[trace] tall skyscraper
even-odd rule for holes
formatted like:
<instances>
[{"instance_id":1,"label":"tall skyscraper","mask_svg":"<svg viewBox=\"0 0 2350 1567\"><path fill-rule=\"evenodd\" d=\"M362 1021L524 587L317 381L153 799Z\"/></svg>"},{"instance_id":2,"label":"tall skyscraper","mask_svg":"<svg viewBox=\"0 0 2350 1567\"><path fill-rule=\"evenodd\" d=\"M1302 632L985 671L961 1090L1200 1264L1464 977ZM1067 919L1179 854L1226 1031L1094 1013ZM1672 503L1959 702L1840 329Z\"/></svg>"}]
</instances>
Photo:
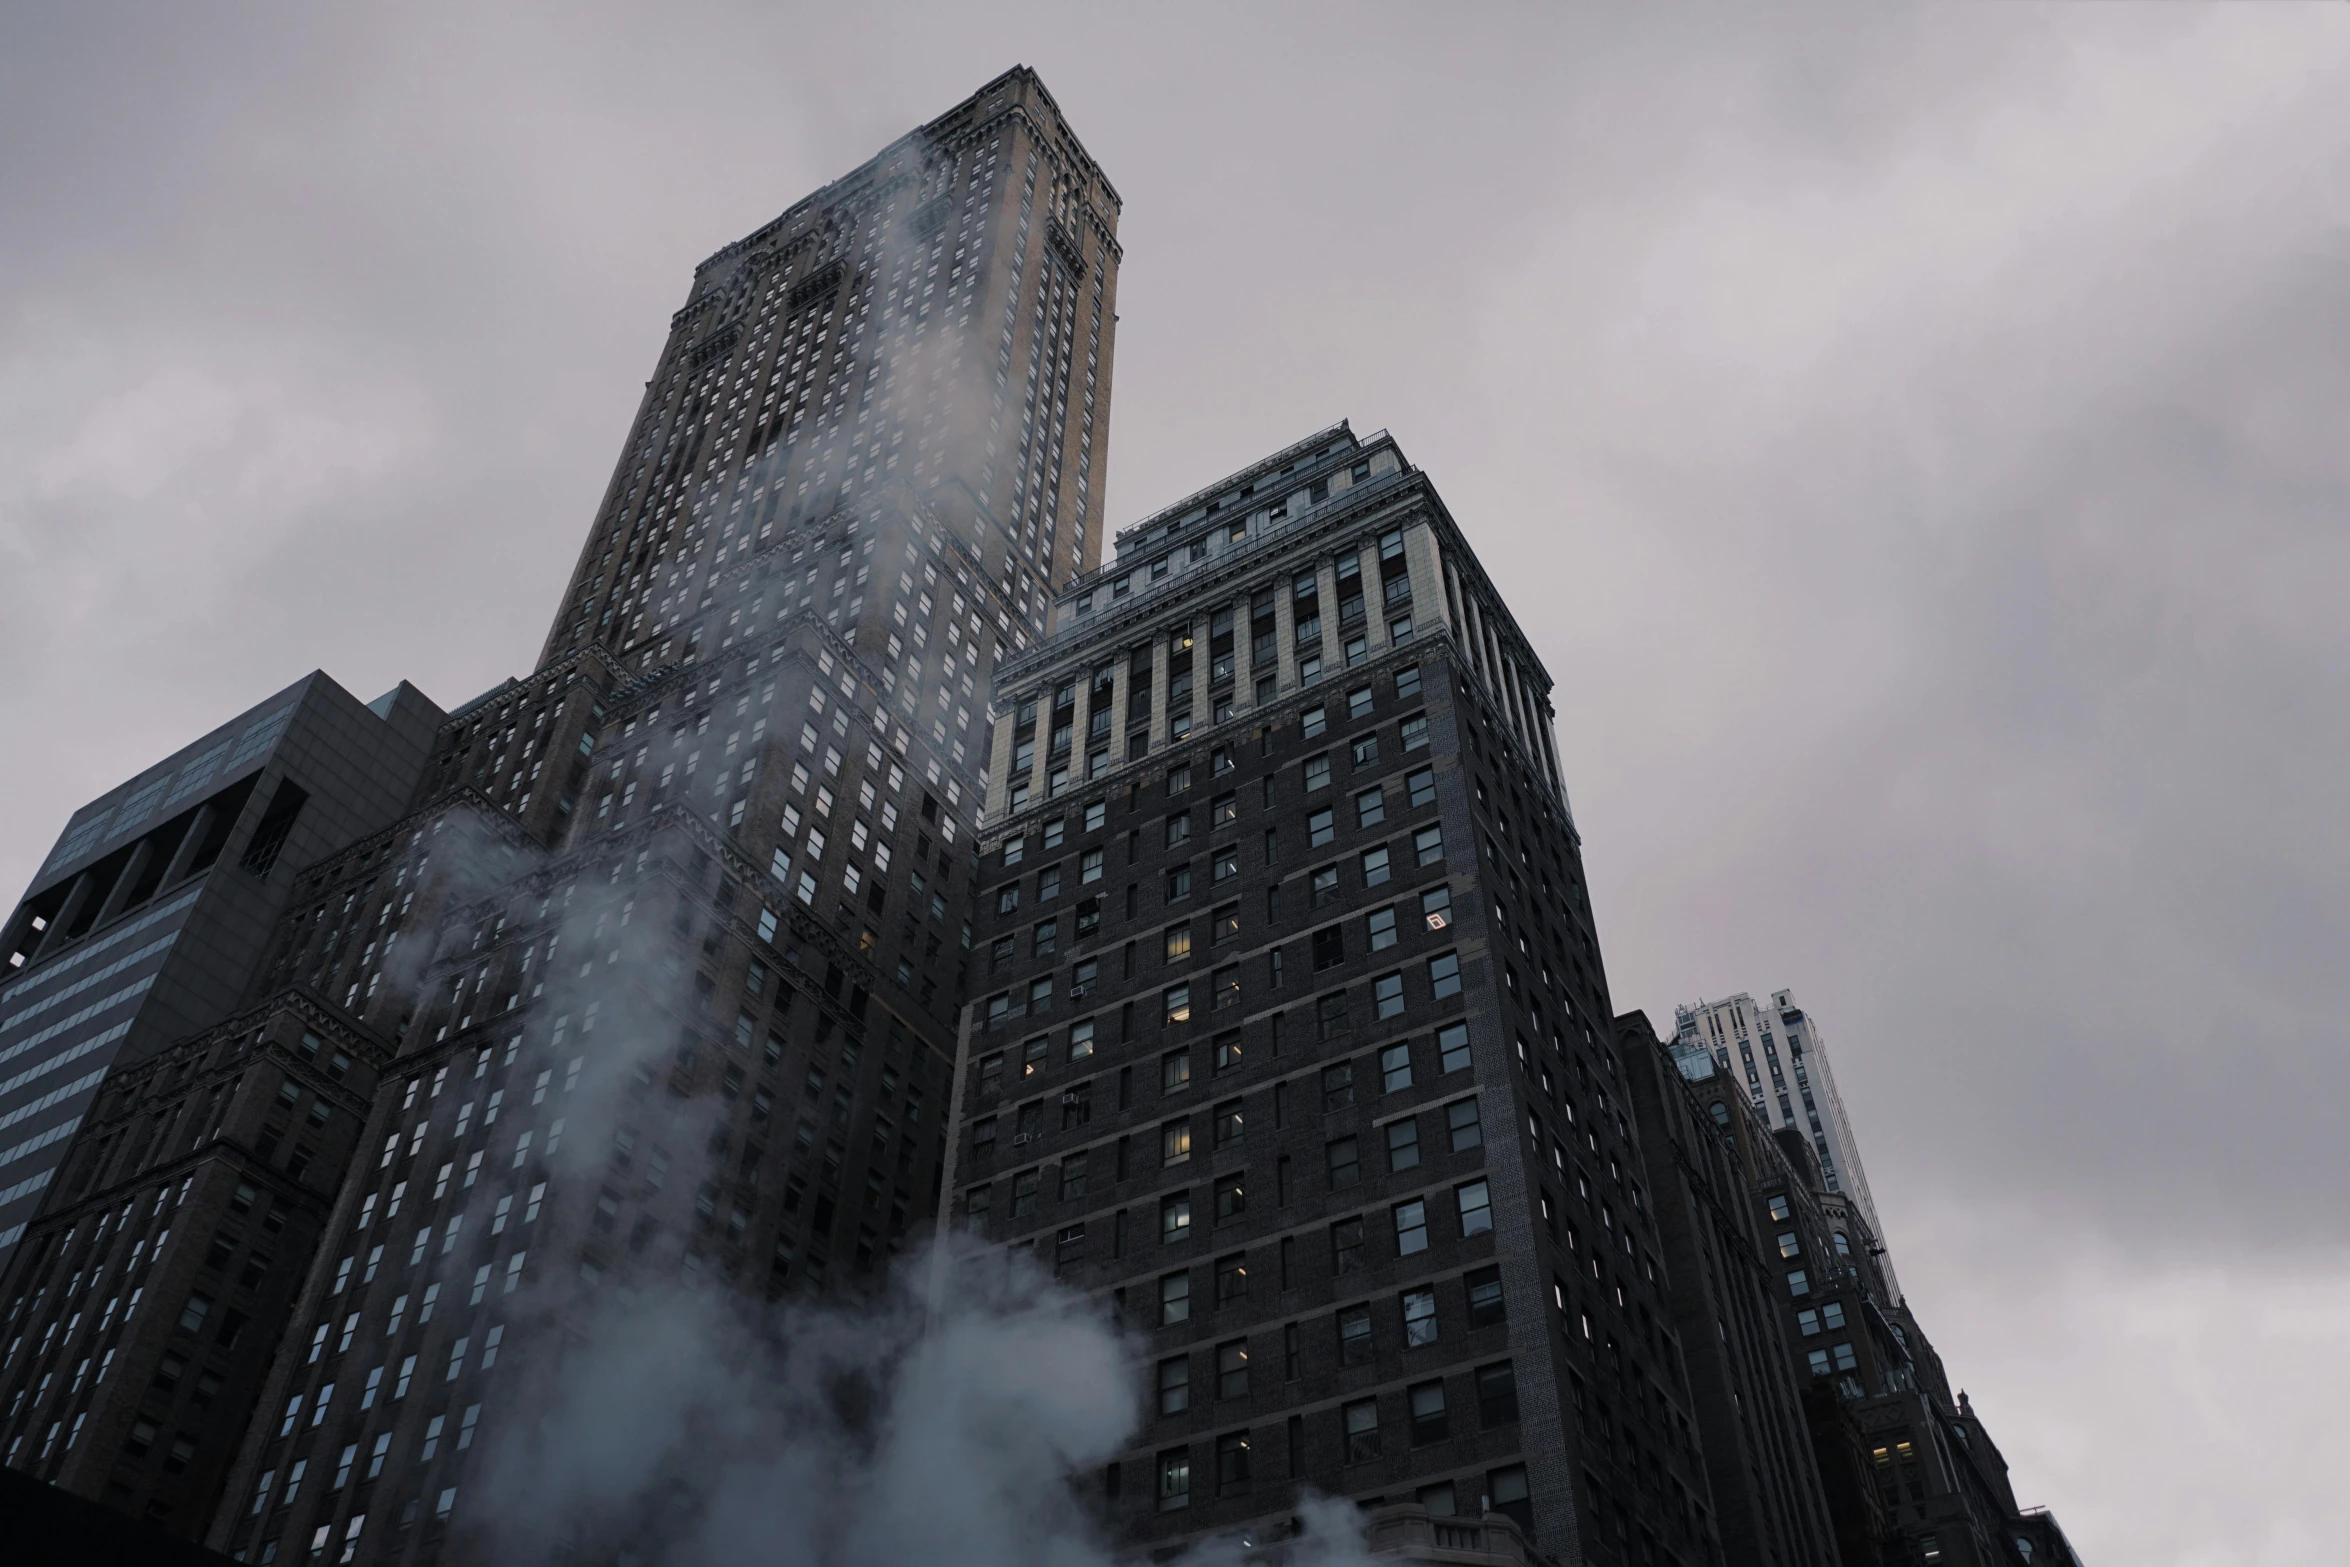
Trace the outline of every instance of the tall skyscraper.
<instances>
[{"instance_id":1,"label":"tall skyscraper","mask_svg":"<svg viewBox=\"0 0 2350 1567\"><path fill-rule=\"evenodd\" d=\"M1717 1548L1609 1006L1572 817L1555 755L1549 678L1430 483L1384 434L1360 439L1343 424L1273 454L1121 533L1116 563L1062 589L1056 634L1003 668L981 869L978 1016L967 1064L954 1202L961 1220L1109 1299L1148 1348L1146 1428L1099 1482L1120 1536L1156 1547L1221 1531L1280 1529L1298 1487L1468 1516L1498 1511L1558 1561L1707 1561Z\"/></svg>"},{"instance_id":2,"label":"tall skyscraper","mask_svg":"<svg viewBox=\"0 0 2350 1567\"><path fill-rule=\"evenodd\" d=\"M0 934L0 1266L26 1231L110 1067L142 1059L227 1015L241 1000L300 867L393 818L405 807L440 713L405 684L369 706L313 673L76 811Z\"/></svg>"},{"instance_id":3,"label":"tall skyscraper","mask_svg":"<svg viewBox=\"0 0 2350 1567\"><path fill-rule=\"evenodd\" d=\"M208 1155L287 1173L278 1119L309 1099L303 1006L352 1036L346 1069L381 1081L314 1249L256 1235L265 1215L234 1182L191 1181L135 1156L108 1170L116 1223L63 1225L0 1284L21 1401L6 1419L20 1467L186 1527L183 1441L207 1452L232 1393L253 1410L211 1536L246 1559L434 1560L466 1522L464 1474L525 1378L550 1373L557 1323L596 1280L686 1272L765 1292L875 1274L937 1189L956 1013L968 967L971 854L993 671L1040 635L1049 586L1096 560L1115 316L1117 198L1033 73L1016 69L697 268L536 668L446 715L398 820L308 854L229 1035L189 1040L189 1070L268 1071L248 1129ZM233 1300L256 1336L286 1345L257 1396L239 1386L209 1313ZM175 1298L145 1303L152 1344L82 1308L92 1277L162 1288ZM116 1433L70 1368L111 1352L140 1441ZM299 1291L274 1306L237 1294L248 1251L276 1248L273 1271L309 1263ZM125 1088L124 1106L168 1115L178 1076Z\"/></svg>"},{"instance_id":4,"label":"tall skyscraper","mask_svg":"<svg viewBox=\"0 0 2350 1567\"><path fill-rule=\"evenodd\" d=\"M1874 1205L1851 1124L1836 1085L1831 1060L1816 1019L1797 1006L1790 990L1773 991L1766 1006L1744 991L1722 1000L1676 1006L1673 1057L1685 1065L1692 1056L1708 1056L1716 1070L1743 1084L1753 1111L1772 1131L1789 1130L1809 1143L1829 1192L1854 1203L1881 1247L1885 1231ZM1900 1298L1889 1255L1878 1258L1894 1300Z\"/></svg>"}]
</instances>

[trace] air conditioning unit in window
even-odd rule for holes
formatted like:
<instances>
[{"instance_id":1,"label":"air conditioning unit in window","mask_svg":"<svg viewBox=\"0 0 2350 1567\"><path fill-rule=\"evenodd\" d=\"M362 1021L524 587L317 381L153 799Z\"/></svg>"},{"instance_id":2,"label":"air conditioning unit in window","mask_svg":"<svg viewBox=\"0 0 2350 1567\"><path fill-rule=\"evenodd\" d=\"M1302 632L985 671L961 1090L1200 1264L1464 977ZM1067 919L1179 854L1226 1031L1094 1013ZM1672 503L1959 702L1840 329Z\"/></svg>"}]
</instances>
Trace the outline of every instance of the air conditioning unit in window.
<instances>
[{"instance_id":1,"label":"air conditioning unit in window","mask_svg":"<svg viewBox=\"0 0 2350 1567\"><path fill-rule=\"evenodd\" d=\"M1429 929L1433 931L1441 931L1447 928L1450 922L1449 913L1442 911L1430 912L1426 917L1426 922Z\"/></svg>"},{"instance_id":2,"label":"air conditioning unit in window","mask_svg":"<svg viewBox=\"0 0 2350 1567\"><path fill-rule=\"evenodd\" d=\"M1065 1091L1061 1097L1061 1104L1066 1105L1077 1105L1084 1102L1084 1096L1074 1091Z\"/></svg>"},{"instance_id":3,"label":"air conditioning unit in window","mask_svg":"<svg viewBox=\"0 0 2350 1567\"><path fill-rule=\"evenodd\" d=\"M1016 1133L1011 1140L1014 1146L1022 1146L1031 1141L1033 1133Z\"/></svg>"}]
</instances>

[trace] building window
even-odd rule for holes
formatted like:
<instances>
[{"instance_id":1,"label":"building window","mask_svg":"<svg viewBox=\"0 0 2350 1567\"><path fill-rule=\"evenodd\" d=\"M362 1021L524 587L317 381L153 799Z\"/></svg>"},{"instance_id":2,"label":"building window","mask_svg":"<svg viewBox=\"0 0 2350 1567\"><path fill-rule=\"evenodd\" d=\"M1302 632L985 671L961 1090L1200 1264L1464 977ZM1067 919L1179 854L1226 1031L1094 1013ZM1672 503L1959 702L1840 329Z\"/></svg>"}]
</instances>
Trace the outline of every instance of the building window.
<instances>
[{"instance_id":1,"label":"building window","mask_svg":"<svg viewBox=\"0 0 2350 1567\"><path fill-rule=\"evenodd\" d=\"M1188 1270L1163 1276L1160 1281L1160 1326L1174 1325L1188 1320L1190 1312L1190 1282Z\"/></svg>"},{"instance_id":2,"label":"building window","mask_svg":"<svg viewBox=\"0 0 2350 1567\"><path fill-rule=\"evenodd\" d=\"M1370 1305L1366 1303L1344 1308L1337 1313L1336 1319L1341 1365L1369 1364L1375 1357Z\"/></svg>"},{"instance_id":3,"label":"building window","mask_svg":"<svg viewBox=\"0 0 2350 1567\"><path fill-rule=\"evenodd\" d=\"M1315 848L1326 846L1335 840L1334 811L1326 807L1310 813L1307 819L1309 846ZM1441 858L1441 849L1439 844L1439 858Z\"/></svg>"},{"instance_id":4,"label":"building window","mask_svg":"<svg viewBox=\"0 0 2350 1567\"><path fill-rule=\"evenodd\" d=\"M1227 1305L1245 1298L1247 1291L1247 1270L1245 1253L1234 1253L1218 1260L1216 1267L1216 1285L1218 1305Z\"/></svg>"},{"instance_id":5,"label":"building window","mask_svg":"<svg viewBox=\"0 0 2350 1567\"><path fill-rule=\"evenodd\" d=\"M1506 1320L1506 1303L1498 1267L1488 1267L1467 1273L1464 1278L1468 1318L1471 1328L1499 1325Z\"/></svg>"},{"instance_id":6,"label":"building window","mask_svg":"<svg viewBox=\"0 0 2350 1567\"><path fill-rule=\"evenodd\" d=\"M1806 1272L1799 1269L1790 1271L1787 1276L1787 1283L1791 1297L1801 1298L1811 1293Z\"/></svg>"},{"instance_id":7,"label":"building window","mask_svg":"<svg viewBox=\"0 0 2350 1567\"><path fill-rule=\"evenodd\" d=\"M1157 1369L1158 1412L1163 1417L1182 1413L1189 1409L1190 1365L1188 1356L1178 1356L1161 1362Z\"/></svg>"},{"instance_id":8,"label":"building window","mask_svg":"<svg viewBox=\"0 0 2350 1567\"><path fill-rule=\"evenodd\" d=\"M1327 786L1331 777L1331 758L1325 753L1307 759L1303 765L1304 790L1311 792Z\"/></svg>"},{"instance_id":9,"label":"building window","mask_svg":"<svg viewBox=\"0 0 2350 1567\"><path fill-rule=\"evenodd\" d=\"M1158 1457L1158 1476L1157 1505L1160 1512L1178 1511L1188 1508L1190 1497L1190 1461L1187 1447L1164 1451Z\"/></svg>"},{"instance_id":10,"label":"building window","mask_svg":"<svg viewBox=\"0 0 2350 1567\"><path fill-rule=\"evenodd\" d=\"M1227 1400L1245 1397L1249 1391L1249 1361L1247 1340L1232 1340L1217 1347L1218 1399Z\"/></svg>"},{"instance_id":11,"label":"building window","mask_svg":"<svg viewBox=\"0 0 2350 1567\"><path fill-rule=\"evenodd\" d=\"M1341 1220L1333 1224L1330 1230L1334 1272L1341 1274L1353 1271L1363 1265L1364 1227L1362 1218L1358 1215Z\"/></svg>"},{"instance_id":12,"label":"building window","mask_svg":"<svg viewBox=\"0 0 2350 1567\"><path fill-rule=\"evenodd\" d=\"M1346 955L1342 926L1334 925L1314 932L1311 938L1312 965L1318 971L1343 964Z\"/></svg>"},{"instance_id":13,"label":"building window","mask_svg":"<svg viewBox=\"0 0 2350 1567\"><path fill-rule=\"evenodd\" d=\"M1413 1199L1395 1206L1393 1212L1398 1256L1411 1256L1427 1249L1428 1241L1424 1201Z\"/></svg>"},{"instance_id":14,"label":"building window","mask_svg":"<svg viewBox=\"0 0 2350 1567\"><path fill-rule=\"evenodd\" d=\"M1418 866L1426 866L1440 862L1445 858L1441 824L1432 824L1418 830L1413 837Z\"/></svg>"},{"instance_id":15,"label":"building window","mask_svg":"<svg viewBox=\"0 0 2350 1567\"><path fill-rule=\"evenodd\" d=\"M1432 998L1442 1000L1461 994L1460 966L1457 954L1447 952L1429 959L1428 969Z\"/></svg>"},{"instance_id":16,"label":"building window","mask_svg":"<svg viewBox=\"0 0 2350 1567\"><path fill-rule=\"evenodd\" d=\"M1167 1094L1187 1090L1191 1081L1191 1066L1188 1048L1168 1052L1162 1058L1162 1093Z\"/></svg>"},{"instance_id":17,"label":"building window","mask_svg":"<svg viewBox=\"0 0 2350 1567\"><path fill-rule=\"evenodd\" d=\"M1185 1119L1166 1123L1161 1127L1162 1168L1189 1162L1191 1155L1191 1131L1189 1121Z\"/></svg>"},{"instance_id":18,"label":"building window","mask_svg":"<svg viewBox=\"0 0 2350 1567\"><path fill-rule=\"evenodd\" d=\"M1464 1238L1492 1232L1492 1224L1488 1186L1484 1179L1465 1184L1456 1190L1461 1229Z\"/></svg>"},{"instance_id":19,"label":"building window","mask_svg":"<svg viewBox=\"0 0 2350 1567\"><path fill-rule=\"evenodd\" d=\"M1398 939L1395 908L1391 905L1371 911L1367 918L1369 950L1373 952L1384 950L1395 945Z\"/></svg>"},{"instance_id":20,"label":"building window","mask_svg":"<svg viewBox=\"0 0 2350 1567\"><path fill-rule=\"evenodd\" d=\"M1476 1378L1481 1426L1486 1429L1513 1422L1520 1418L1512 1364L1505 1361L1476 1369Z\"/></svg>"},{"instance_id":21,"label":"building window","mask_svg":"<svg viewBox=\"0 0 2350 1567\"><path fill-rule=\"evenodd\" d=\"M1323 1108L1325 1113L1354 1104L1353 1062L1340 1060L1323 1068L1322 1077Z\"/></svg>"},{"instance_id":22,"label":"building window","mask_svg":"<svg viewBox=\"0 0 2350 1567\"><path fill-rule=\"evenodd\" d=\"M1398 1092L1409 1088L1413 1082L1409 1042L1400 1042L1381 1049L1378 1057L1382 1080L1382 1091L1386 1093Z\"/></svg>"},{"instance_id":23,"label":"building window","mask_svg":"<svg viewBox=\"0 0 2350 1567\"><path fill-rule=\"evenodd\" d=\"M1533 1517L1527 1475L1523 1465L1514 1465L1488 1473L1486 1492L1492 1510L1510 1518L1530 1535L1533 1529Z\"/></svg>"},{"instance_id":24,"label":"building window","mask_svg":"<svg viewBox=\"0 0 2350 1567\"><path fill-rule=\"evenodd\" d=\"M1452 1153L1472 1151L1482 1146L1481 1127L1477 1100L1463 1099L1446 1106L1446 1117Z\"/></svg>"},{"instance_id":25,"label":"building window","mask_svg":"<svg viewBox=\"0 0 2350 1567\"><path fill-rule=\"evenodd\" d=\"M1325 1147L1330 1187L1334 1192L1357 1185L1360 1178L1358 1140L1351 1136L1334 1140Z\"/></svg>"},{"instance_id":26,"label":"building window","mask_svg":"<svg viewBox=\"0 0 2350 1567\"><path fill-rule=\"evenodd\" d=\"M1406 1349L1430 1345L1439 1341L1434 1288L1423 1287L1405 1291L1401 1298L1404 1341Z\"/></svg>"},{"instance_id":27,"label":"building window","mask_svg":"<svg viewBox=\"0 0 2350 1567\"><path fill-rule=\"evenodd\" d=\"M1343 1409L1347 1461L1351 1463L1362 1462L1377 1458L1380 1453L1377 1399L1363 1399L1346 1404Z\"/></svg>"},{"instance_id":28,"label":"building window","mask_svg":"<svg viewBox=\"0 0 2350 1567\"><path fill-rule=\"evenodd\" d=\"M1310 879L1310 905L1317 910L1339 900L1339 880L1337 867L1333 865L1313 870Z\"/></svg>"},{"instance_id":29,"label":"building window","mask_svg":"<svg viewBox=\"0 0 2350 1567\"><path fill-rule=\"evenodd\" d=\"M1379 1020L1400 1016L1405 1011L1403 978L1399 972L1378 977L1374 982L1375 1015Z\"/></svg>"},{"instance_id":30,"label":"building window","mask_svg":"<svg viewBox=\"0 0 2350 1567\"><path fill-rule=\"evenodd\" d=\"M1405 752L1424 747L1428 744L1428 719L1423 712L1405 718L1400 725L1401 746Z\"/></svg>"},{"instance_id":31,"label":"building window","mask_svg":"<svg viewBox=\"0 0 2350 1567\"><path fill-rule=\"evenodd\" d=\"M1447 1439L1449 1429L1443 1381L1435 1380L1414 1385L1408 1390L1407 1397L1410 1419L1410 1441L1412 1446L1418 1447Z\"/></svg>"},{"instance_id":32,"label":"building window","mask_svg":"<svg viewBox=\"0 0 2350 1567\"><path fill-rule=\"evenodd\" d=\"M1389 1164L1392 1173L1399 1173L1418 1167L1420 1163L1416 1118L1407 1117L1389 1124L1386 1129Z\"/></svg>"},{"instance_id":33,"label":"building window","mask_svg":"<svg viewBox=\"0 0 2350 1567\"><path fill-rule=\"evenodd\" d=\"M1179 1191L1163 1196L1160 1203L1162 1244L1174 1244L1188 1239L1191 1223L1191 1209L1188 1191Z\"/></svg>"},{"instance_id":34,"label":"building window","mask_svg":"<svg viewBox=\"0 0 2350 1567\"><path fill-rule=\"evenodd\" d=\"M1231 1496L1246 1490L1250 1481L1248 1431L1223 1434L1217 1442L1218 1495Z\"/></svg>"}]
</instances>

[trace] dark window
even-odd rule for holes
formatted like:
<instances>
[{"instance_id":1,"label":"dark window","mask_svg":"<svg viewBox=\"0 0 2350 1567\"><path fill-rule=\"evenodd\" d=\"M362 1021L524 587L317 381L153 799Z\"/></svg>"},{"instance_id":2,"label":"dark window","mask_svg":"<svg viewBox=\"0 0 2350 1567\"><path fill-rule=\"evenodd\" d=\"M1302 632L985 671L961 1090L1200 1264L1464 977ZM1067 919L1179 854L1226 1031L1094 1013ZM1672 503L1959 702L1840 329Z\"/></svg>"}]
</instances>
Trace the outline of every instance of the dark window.
<instances>
[{"instance_id":1,"label":"dark window","mask_svg":"<svg viewBox=\"0 0 2350 1567\"><path fill-rule=\"evenodd\" d=\"M1488 1428L1516 1421L1518 1417L1518 1403L1511 1362L1505 1361L1478 1368L1476 1374L1481 1426Z\"/></svg>"},{"instance_id":2,"label":"dark window","mask_svg":"<svg viewBox=\"0 0 2350 1567\"><path fill-rule=\"evenodd\" d=\"M1323 1108L1325 1113L1354 1104L1353 1062L1340 1060L1325 1067L1322 1074Z\"/></svg>"},{"instance_id":3,"label":"dark window","mask_svg":"<svg viewBox=\"0 0 2350 1567\"><path fill-rule=\"evenodd\" d=\"M1340 1361L1342 1365L1366 1364L1376 1358L1370 1307L1367 1303L1345 1308L1339 1311L1336 1318Z\"/></svg>"},{"instance_id":4,"label":"dark window","mask_svg":"<svg viewBox=\"0 0 2350 1567\"><path fill-rule=\"evenodd\" d=\"M1247 1340L1228 1341L1217 1348L1218 1398L1226 1400L1245 1397L1249 1390L1249 1361Z\"/></svg>"},{"instance_id":5,"label":"dark window","mask_svg":"<svg viewBox=\"0 0 2350 1567\"><path fill-rule=\"evenodd\" d=\"M1506 1320L1506 1306L1498 1267L1488 1267L1470 1272L1464 1278L1469 1323L1473 1327L1498 1325Z\"/></svg>"},{"instance_id":6,"label":"dark window","mask_svg":"<svg viewBox=\"0 0 2350 1567\"><path fill-rule=\"evenodd\" d=\"M1335 1140L1327 1145L1326 1153L1331 1190L1342 1190L1358 1184L1360 1177L1358 1138L1350 1136Z\"/></svg>"},{"instance_id":7,"label":"dark window","mask_svg":"<svg viewBox=\"0 0 2350 1567\"><path fill-rule=\"evenodd\" d=\"M1408 1401L1411 1420L1411 1444L1416 1447L1444 1440L1449 1434L1444 1387L1441 1380L1414 1385L1408 1391Z\"/></svg>"},{"instance_id":8,"label":"dark window","mask_svg":"<svg viewBox=\"0 0 2350 1567\"><path fill-rule=\"evenodd\" d=\"M1380 1451L1377 1399L1362 1399L1343 1406L1347 1462L1362 1462L1377 1458Z\"/></svg>"},{"instance_id":9,"label":"dark window","mask_svg":"<svg viewBox=\"0 0 2350 1567\"><path fill-rule=\"evenodd\" d=\"M1330 1229L1334 1271L1342 1274L1360 1267L1363 1263L1364 1225L1362 1217L1358 1215L1336 1222Z\"/></svg>"},{"instance_id":10,"label":"dark window","mask_svg":"<svg viewBox=\"0 0 2350 1567\"><path fill-rule=\"evenodd\" d=\"M1342 964L1345 959L1345 946L1342 927L1334 925L1312 933L1312 956L1315 969L1322 970Z\"/></svg>"}]
</instances>

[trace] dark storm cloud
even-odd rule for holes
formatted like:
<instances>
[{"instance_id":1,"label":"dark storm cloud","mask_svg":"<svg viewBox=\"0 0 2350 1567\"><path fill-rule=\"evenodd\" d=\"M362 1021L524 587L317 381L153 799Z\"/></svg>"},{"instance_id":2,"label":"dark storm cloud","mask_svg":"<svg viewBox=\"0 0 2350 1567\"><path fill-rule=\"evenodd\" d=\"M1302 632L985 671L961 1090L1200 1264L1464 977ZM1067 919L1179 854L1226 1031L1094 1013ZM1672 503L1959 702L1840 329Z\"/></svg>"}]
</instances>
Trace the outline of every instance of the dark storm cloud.
<instances>
[{"instance_id":1,"label":"dark storm cloud","mask_svg":"<svg viewBox=\"0 0 2350 1567\"><path fill-rule=\"evenodd\" d=\"M315 663L369 697L405 675L451 703L528 664L692 264L1014 61L1036 64L1126 199L1110 511L1118 522L1338 416L1395 429L1517 599L1555 678L1565 759L1619 1006L1792 985L1824 1021L1905 1283L2000 1432L2019 1477L2112 1559L2241 1560L2222 1509L2147 1496L2080 1434L2083 1405L2195 1408L2146 1460L2156 1475L2219 1474L2267 1524L2258 1560L2313 1561L2349 1521L2310 1484L2243 1456L2350 1389L2264 1370L2223 1413L2232 1324L2253 1324L2257 1366L2281 1367L2325 1310L2350 1309L2338 955L2350 944L2350 841L2339 825L2350 645L2350 10L2166 7L1532 13L1341 9L1005 12L741 8L325 11L18 8L0 30L0 455L0 731L9 735L0 880L21 884L72 806Z\"/></svg>"}]
</instances>

